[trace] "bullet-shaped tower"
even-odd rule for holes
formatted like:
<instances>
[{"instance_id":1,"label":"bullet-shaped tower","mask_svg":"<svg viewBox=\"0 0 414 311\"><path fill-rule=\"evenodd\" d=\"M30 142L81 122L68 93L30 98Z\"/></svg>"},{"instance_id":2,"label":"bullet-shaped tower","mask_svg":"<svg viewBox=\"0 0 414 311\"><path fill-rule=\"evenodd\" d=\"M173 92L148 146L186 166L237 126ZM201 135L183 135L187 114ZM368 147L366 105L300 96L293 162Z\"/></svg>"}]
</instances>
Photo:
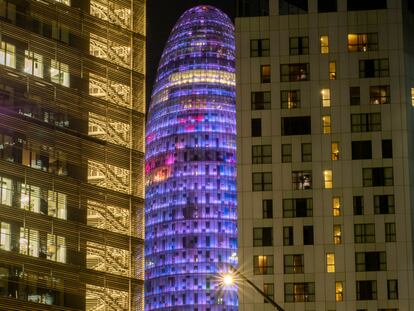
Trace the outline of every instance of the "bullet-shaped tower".
<instances>
[{"instance_id":1,"label":"bullet-shaped tower","mask_svg":"<svg viewBox=\"0 0 414 311\"><path fill-rule=\"evenodd\" d=\"M220 288L220 276L229 266L237 264L236 132L235 81L235 53L234 28L230 19L222 11L210 6L197 6L185 12L180 18L171 33L160 62L149 109L146 139L146 275L145 298L146 310L237 310L237 288Z\"/></svg>"}]
</instances>

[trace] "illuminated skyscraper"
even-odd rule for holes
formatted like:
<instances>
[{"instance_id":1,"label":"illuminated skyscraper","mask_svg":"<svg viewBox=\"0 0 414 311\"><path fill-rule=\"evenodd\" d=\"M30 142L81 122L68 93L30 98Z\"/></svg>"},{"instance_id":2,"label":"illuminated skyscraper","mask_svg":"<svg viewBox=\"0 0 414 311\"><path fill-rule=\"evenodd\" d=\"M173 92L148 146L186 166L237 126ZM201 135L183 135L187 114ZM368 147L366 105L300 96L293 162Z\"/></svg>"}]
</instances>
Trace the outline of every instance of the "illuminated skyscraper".
<instances>
[{"instance_id":1,"label":"illuminated skyscraper","mask_svg":"<svg viewBox=\"0 0 414 311\"><path fill-rule=\"evenodd\" d=\"M218 279L221 272L227 270L229 264L237 265L237 218L236 185L235 46L233 24L227 16L217 9L209 6L199 6L189 10L183 14L173 29L161 58L148 116L146 143L146 199L146 291L145 300L146 310L237 310L236 289L220 289Z\"/></svg>"}]
</instances>

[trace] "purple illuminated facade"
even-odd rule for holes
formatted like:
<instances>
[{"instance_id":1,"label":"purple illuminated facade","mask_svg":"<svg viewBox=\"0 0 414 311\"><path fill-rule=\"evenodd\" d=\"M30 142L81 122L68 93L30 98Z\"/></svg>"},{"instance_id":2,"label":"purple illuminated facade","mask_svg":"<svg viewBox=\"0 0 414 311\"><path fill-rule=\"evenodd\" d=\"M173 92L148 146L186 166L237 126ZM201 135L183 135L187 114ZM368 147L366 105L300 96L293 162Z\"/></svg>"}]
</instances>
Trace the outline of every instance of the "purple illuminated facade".
<instances>
[{"instance_id":1,"label":"purple illuminated facade","mask_svg":"<svg viewBox=\"0 0 414 311\"><path fill-rule=\"evenodd\" d=\"M159 66L148 115L146 143L146 236L145 251L146 261L145 310L237 310L237 289L219 287L220 274L228 270L229 265L237 266L236 132L235 81L235 53L234 30L232 22L224 13L210 6L198 6L187 11L182 15L173 29L165 48Z\"/></svg>"}]
</instances>

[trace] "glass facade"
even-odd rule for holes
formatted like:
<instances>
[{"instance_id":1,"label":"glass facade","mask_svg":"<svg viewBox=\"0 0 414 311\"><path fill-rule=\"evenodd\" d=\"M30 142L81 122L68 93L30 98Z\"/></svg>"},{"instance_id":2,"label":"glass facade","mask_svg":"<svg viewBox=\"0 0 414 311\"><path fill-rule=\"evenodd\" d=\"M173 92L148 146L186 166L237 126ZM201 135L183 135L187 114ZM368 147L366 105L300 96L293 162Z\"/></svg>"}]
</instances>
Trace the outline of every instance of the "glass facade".
<instances>
[{"instance_id":1,"label":"glass facade","mask_svg":"<svg viewBox=\"0 0 414 311\"><path fill-rule=\"evenodd\" d=\"M145 266L146 275L145 292L145 310L237 310L237 288L220 288L220 276L229 269L229 265L237 266L236 131L235 81L235 48L233 24L225 14L211 6L197 6L185 12L174 27L161 57L148 115L146 142L146 204L145 215L146 221Z\"/></svg>"}]
</instances>

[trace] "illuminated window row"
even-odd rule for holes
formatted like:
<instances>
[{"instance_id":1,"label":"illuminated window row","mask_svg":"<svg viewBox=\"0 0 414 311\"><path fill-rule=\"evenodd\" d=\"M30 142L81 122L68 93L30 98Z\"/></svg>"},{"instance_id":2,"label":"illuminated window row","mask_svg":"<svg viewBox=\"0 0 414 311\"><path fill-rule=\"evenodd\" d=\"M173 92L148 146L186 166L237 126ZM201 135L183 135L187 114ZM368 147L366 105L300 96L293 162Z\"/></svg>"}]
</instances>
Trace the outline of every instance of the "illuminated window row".
<instances>
[{"instance_id":1,"label":"illuminated window row","mask_svg":"<svg viewBox=\"0 0 414 311\"><path fill-rule=\"evenodd\" d=\"M198 69L194 70L190 70L177 72L170 75L169 78L170 83L166 86L173 86L185 84L202 83L213 84L217 83L227 85L235 86L235 73L228 72L221 70L207 70Z\"/></svg>"}]
</instances>

